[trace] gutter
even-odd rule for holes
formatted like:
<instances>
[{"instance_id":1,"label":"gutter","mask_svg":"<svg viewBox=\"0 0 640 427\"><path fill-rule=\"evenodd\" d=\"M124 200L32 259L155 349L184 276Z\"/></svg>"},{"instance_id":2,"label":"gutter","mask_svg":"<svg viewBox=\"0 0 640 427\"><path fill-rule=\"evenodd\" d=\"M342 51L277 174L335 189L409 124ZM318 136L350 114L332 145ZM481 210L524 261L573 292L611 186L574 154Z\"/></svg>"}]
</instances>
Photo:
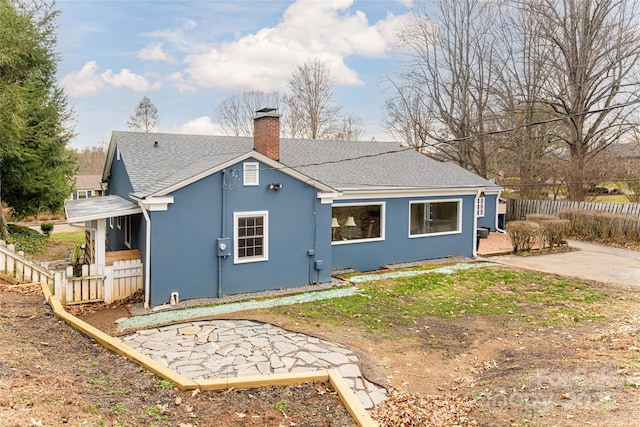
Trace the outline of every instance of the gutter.
<instances>
[{"instance_id":1,"label":"gutter","mask_svg":"<svg viewBox=\"0 0 640 427\"><path fill-rule=\"evenodd\" d=\"M505 234L506 234L506 230L502 229L501 230L498 226L500 222L499 221L499 212L500 198L500 194L498 194L496 198L496 215L495 219L497 233L498 232ZM506 212L505 214L505 225L506 223Z\"/></svg>"},{"instance_id":2,"label":"gutter","mask_svg":"<svg viewBox=\"0 0 640 427\"><path fill-rule=\"evenodd\" d=\"M473 212L473 219L474 217L473 226L473 251L472 255L474 258L478 256L477 252L478 248L478 233L477 235L478 227L477 223L478 219L478 210L477 208L478 204L478 200L480 196L484 189L478 189L476 195L474 199Z\"/></svg>"},{"instance_id":3,"label":"gutter","mask_svg":"<svg viewBox=\"0 0 640 427\"><path fill-rule=\"evenodd\" d=\"M150 304L150 267L151 239L151 223L150 216L147 209L144 204L143 200L135 198L134 199L139 203L137 204L141 207L142 213L145 219L146 228L145 239L145 258L144 265L145 271L144 296L145 294L144 303L144 308L149 310Z\"/></svg>"}]
</instances>

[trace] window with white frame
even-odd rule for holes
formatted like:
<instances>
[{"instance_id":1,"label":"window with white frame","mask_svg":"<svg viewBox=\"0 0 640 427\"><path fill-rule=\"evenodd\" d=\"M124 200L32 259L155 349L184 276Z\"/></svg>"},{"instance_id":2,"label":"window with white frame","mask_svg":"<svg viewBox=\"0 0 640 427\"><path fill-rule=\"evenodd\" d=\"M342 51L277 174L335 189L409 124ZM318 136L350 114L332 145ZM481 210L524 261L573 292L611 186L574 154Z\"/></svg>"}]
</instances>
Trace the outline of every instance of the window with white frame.
<instances>
[{"instance_id":1,"label":"window with white frame","mask_svg":"<svg viewBox=\"0 0 640 427\"><path fill-rule=\"evenodd\" d=\"M484 217L485 215L485 197L484 195L480 195L477 199L477 207L476 211L477 213L477 217Z\"/></svg>"},{"instance_id":2,"label":"window with white frame","mask_svg":"<svg viewBox=\"0 0 640 427\"><path fill-rule=\"evenodd\" d=\"M234 213L234 263L243 263L264 261L268 260L268 211L256 211L252 212L238 212Z\"/></svg>"},{"instance_id":3,"label":"window with white frame","mask_svg":"<svg viewBox=\"0 0 640 427\"><path fill-rule=\"evenodd\" d=\"M92 195L92 190L77 190L76 194L76 198L79 199L83 199L90 198Z\"/></svg>"},{"instance_id":4,"label":"window with white frame","mask_svg":"<svg viewBox=\"0 0 640 427\"><path fill-rule=\"evenodd\" d=\"M409 237L417 237L436 234L448 234L461 232L461 200L441 200L437 201L414 201L410 202Z\"/></svg>"},{"instance_id":5,"label":"window with white frame","mask_svg":"<svg viewBox=\"0 0 640 427\"><path fill-rule=\"evenodd\" d=\"M332 206L332 242L336 244L367 241L384 240L384 203L376 203L374 204L341 204Z\"/></svg>"},{"instance_id":6,"label":"window with white frame","mask_svg":"<svg viewBox=\"0 0 640 427\"><path fill-rule=\"evenodd\" d=\"M255 162L244 162L243 165L243 182L244 186L259 186L259 163Z\"/></svg>"}]
</instances>

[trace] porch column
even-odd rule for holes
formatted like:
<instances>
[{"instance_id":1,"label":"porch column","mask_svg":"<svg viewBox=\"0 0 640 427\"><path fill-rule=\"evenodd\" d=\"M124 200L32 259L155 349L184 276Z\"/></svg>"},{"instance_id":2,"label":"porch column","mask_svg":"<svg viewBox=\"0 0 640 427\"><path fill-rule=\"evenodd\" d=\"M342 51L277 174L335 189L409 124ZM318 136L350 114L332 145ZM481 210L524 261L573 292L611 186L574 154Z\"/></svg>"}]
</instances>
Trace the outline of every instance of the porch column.
<instances>
[{"instance_id":1,"label":"porch column","mask_svg":"<svg viewBox=\"0 0 640 427\"><path fill-rule=\"evenodd\" d=\"M95 230L95 259L97 265L105 265L106 259L106 219L98 219Z\"/></svg>"}]
</instances>

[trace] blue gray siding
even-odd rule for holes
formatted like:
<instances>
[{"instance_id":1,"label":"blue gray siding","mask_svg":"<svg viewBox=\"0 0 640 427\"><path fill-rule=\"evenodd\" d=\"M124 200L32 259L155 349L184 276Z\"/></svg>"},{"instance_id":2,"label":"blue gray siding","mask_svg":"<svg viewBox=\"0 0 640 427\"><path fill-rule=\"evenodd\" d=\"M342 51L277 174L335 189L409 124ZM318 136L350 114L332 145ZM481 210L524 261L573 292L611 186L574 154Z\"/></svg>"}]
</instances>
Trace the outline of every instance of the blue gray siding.
<instances>
[{"instance_id":1,"label":"blue gray siding","mask_svg":"<svg viewBox=\"0 0 640 427\"><path fill-rule=\"evenodd\" d=\"M260 186L244 187L242 183L242 163L229 167L223 191L222 171L173 192L174 201L166 211L151 212L151 304L156 305L168 302L172 292L179 292L181 299L218 296L218 285L224 295L301 286L311 282L326 282L330 280L331 260L330 228L331 210L330 204L322 205L316 196L317 190L279 171L260 165ZM234 264L233 253L233 212L269 211L268 261ZM232 255L226 258L218 258L217 238L230 237ZM283 183L283 188L277 191L267 189L270 183ZM317 260L324 261L325 268L316 271L313 263ZM233 170L237 171L237 179L230 174ZM309 255L310 249L315 255Z\"/></svg>"},{"instance_id":2,"label":"blue gray siding","mask_svg":"<svg viewBox=\"0 0 640 427\"><path fill-rule=\"evenodd\" d=\"M484 227L488 228L492 231L496 231L496 212L497 208L496 205L496 201L499 195L485 195L485 213L484 217L479 217L477 222L478 227Z\"/></svg>"},{"instance_id":3,"label":"blue gray siding","mask_svg":"<svg viewBox=\"0 0 640 427\"><path fill-rule=\"evenodd\" d=\"M379 269L382 265L420 260L441 258L453 255L473 257L474 231L473 227L475 203L475 195L464 196L435 197L425 198L394 198L384 200L386 204L385 221L385 239L382 241L364 242L335 245L332 246L333 268L352 268L359 271L369 271ZM462 233L423 237L409 238L409 201L445 200L462 199ZM349 203L365 202L374 203L381 200L348 200ZM336 201L333 206L339 206L340 202Z\"/></svg>"},{"instance_id":4,"label":"blue gray siding","mask_svg":"<svg viewBox=\"0 0 640 427\"><path fill-rule=\"evenodd\" d=\"M116 152L111 165L107 194L113 194L131 200L129 194L134 191L131 183L122 158L118 161ZM106 233L107 235L107 246L108 250L113 251L129 249L125 244L124 227L117 229L117 219L113 217L113 228L111 228L108 220ZM131 249L141 249L141 242L144 242L144 231L140 228L145 224L141 215L135 215L131 217L131 225L132 229L131 236ZM124 218L120 218L123 225L124 225Z\"/></svg>"}]
</instances>

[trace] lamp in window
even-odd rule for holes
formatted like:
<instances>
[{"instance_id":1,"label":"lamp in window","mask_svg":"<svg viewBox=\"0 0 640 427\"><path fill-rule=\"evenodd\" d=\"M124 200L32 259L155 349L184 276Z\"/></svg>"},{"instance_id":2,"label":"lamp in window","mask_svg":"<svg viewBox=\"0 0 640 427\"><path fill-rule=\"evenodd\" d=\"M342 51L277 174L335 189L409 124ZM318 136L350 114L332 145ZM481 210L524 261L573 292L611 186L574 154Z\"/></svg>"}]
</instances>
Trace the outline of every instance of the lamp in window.
<instances>
[{"instance_id":1,"label":"lamp in window","mask_svg":"<svg viewBox=\"0 0 640 427\"><path fill-rule=\"evenodd\" d=\"M340 225L336 217L332 217L331 228L332 226L332 240L335 240L336 238L336 229L340 227Z\"/></svg>"},{"instance_id":2,"label":"lamp in window","mask_svg":"<svg viewBox=\"0 0 640 427\"><path fill-rule=\"evenodd\" d=\"M353 227L357 226L357 224L356 224L353 216L349 216L347 219L346 224L345 222L344 226Z\"/></svg>"}]
</instances>

